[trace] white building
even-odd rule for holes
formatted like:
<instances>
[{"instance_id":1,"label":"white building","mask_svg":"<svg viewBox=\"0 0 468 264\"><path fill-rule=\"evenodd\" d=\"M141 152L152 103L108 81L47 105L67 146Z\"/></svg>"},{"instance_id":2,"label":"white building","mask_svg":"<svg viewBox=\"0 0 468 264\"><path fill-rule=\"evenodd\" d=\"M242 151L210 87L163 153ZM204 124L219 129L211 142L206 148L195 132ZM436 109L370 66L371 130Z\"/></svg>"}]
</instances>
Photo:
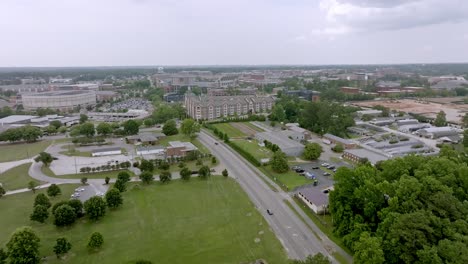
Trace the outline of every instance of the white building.
<instances>
[{"instance_id":1,"label":"white building","mask_svg":"<svg viewBox=\"0 0 468 264\"><path fill-rule=\"evenodd\" d=\"M23 105L25 109L30 110L41 108L48 108L62 110L70 110L75 108L79 106L84 107L96 104L96 95L95 91L83 90L76 91L56 91L22 95L22 99Z\"/></svg>"},{"instance_id":2,"label":"white building","mask_svg":"<svg viewBox=\"0 0 468 264\"><path fill-rule=\"evenodd\" d=\"M122 152L121 148L115 147L113 148L104 148L96 149L92 151L92 156L95 157L105 156L114 155L118 155L122 154Z\"/></svg>"}]
</instances>

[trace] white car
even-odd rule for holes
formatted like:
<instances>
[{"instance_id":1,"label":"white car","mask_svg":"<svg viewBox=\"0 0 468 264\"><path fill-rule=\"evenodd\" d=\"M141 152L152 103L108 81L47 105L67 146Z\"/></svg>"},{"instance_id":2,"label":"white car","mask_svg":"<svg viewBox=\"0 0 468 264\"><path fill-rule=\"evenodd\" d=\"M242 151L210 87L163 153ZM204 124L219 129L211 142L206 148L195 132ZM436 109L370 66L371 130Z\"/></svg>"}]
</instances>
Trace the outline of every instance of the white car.
<instances>
[{"instance_id":1,"label":"white car","mask_svg":"<svg viewBox=\"0 0 468 264\"><path fill-rule=\"evenodd\" d=\"M80 188L79 191L82 192L86 190L84 188Z\"/></svg>"},{"instance_id":2,"label":"white car","mask_svg":"<svg viewBox=\"0 0 468 264\"><path fill-rule=\"evenodd\" d=\"M327 163L322 163L321 165L322 167L326 167L330 165Z\"/></svg>"}]
</instances>

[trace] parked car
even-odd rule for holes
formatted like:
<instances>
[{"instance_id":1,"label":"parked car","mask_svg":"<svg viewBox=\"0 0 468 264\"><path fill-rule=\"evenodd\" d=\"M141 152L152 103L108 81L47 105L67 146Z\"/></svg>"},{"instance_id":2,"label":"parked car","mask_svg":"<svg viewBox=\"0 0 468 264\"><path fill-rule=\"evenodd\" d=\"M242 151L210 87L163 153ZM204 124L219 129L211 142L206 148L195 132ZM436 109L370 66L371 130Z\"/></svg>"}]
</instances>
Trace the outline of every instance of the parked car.
<instances>
[{"instance_id":1,"label":"parked car","mask_svg":"<svg viewBox=\"0 0 468 264\"><path fill-rule=\"evenodd\" d=\"M309 172L305 172L304 176L309 179L316 179L316 175L314 174Z\"/></svg>"},{"instance_id":2,"label":"parked car","mask_svg":"<svg viewBox=\"0 0 468 264\"><path fill-rule=\"evenodd\" d=\"M331 174L327 172L325 172L324 171L323 176L330 176Z\"/></svg>"},{"instance_id":3,"label":"parked car","mask_svg":"<svg viewBox=\"0 0 468 264\"><path fill-rule=\"evenodd\" d=\"M267 213L270 215L273 215L273 212L271 210L267 209Z\"/></svg>"},{"instance_id":4,"label":"parked car","mask_svg":"<svg viewBox=\"0 0 468 264\"><path fill-rule=\"evenodd\" d=\"M336 173L337 169L333 169L333 172Z\"/></svg>"},{"instance_id":5,"label":"parked car","mask_svg":"<svg viewBox=\"0 0 468 264\"><path fill-rule=\"evenodd\" d=\"M299 167L294 170L298 173L303 173L305 170L300 167Z\"/></svg>"},{"instance_id":6,"label":"parked car","mask_svg":"<svg viewBox=\"0 0 468 264\"><path fill-rule=\"evenodd\" d=\"M328 169L335 169L335 166L331 165L327 166Z\"/></svg>"},{"instance_id":7,"label":"parked car","mask_svg":"<svg viewBox=\"0 0 468 264\"><path fill-rule=\"evenodd\" d=\"M316 170L314 169L319 169L319 167L318 166L315 166L311 168L313 169Z\"/></svg>"},{"instance_id":8,"label":"parked car","mask_svg":"<svg viewBox=\"0 0 468 264\"><path fill-rule=\"evenodd\" d=\"M326 167L330 165L331 164L326 163L322 163L321 166Z\"/></svg>"},{"instance_id":9,"label":"parked car","mask_svg":"<svg viewBox=\"0 0 468 264\"><path fill-rule=\"evenodd\" d=\"M313 185L316 186L318 185L318 181L319 180L315 179Z\"/></svg>"},{"instance_id":10,"label":"parked car","mask_svg":"<svg viewBox=\"0 0 468 264\"><path fill-rule=\"evenodd\" d=\"M324 191L323 189L323 193L327 194L327 192L328 194L330 190L329 189L325 189Z\"/></svg>"},{"instance_id":11,"label":"parked car","mask_svg":"<svg viewBox=\"0 0 468 264\"><path fill-rule=\"evenodd\" d=\"M301 167L297 166L292 166L291 169L295 171L297 169Z\"/></svg>"}]
</instances>

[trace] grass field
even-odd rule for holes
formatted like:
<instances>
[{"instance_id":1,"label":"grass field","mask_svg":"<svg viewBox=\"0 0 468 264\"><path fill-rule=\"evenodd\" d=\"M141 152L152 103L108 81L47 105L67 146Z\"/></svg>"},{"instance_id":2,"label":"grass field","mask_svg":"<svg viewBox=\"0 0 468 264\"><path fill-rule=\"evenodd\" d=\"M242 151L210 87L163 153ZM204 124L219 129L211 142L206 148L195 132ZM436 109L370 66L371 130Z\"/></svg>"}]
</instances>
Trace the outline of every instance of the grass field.
<instances>
[{"instance_id":1,"label":"grass field","mask_svg":"<svg viewBox=\"0 0 468 264\"><path fill-rule=\"evenodd\" d=\"M232 138L240 137L244 137L247 135L242 132L228 123L220 123L218 124L214 124L213 126L218 129L218 130L228 134L229 137Z\"/></svg>"},{"instance_id":2,"label":"grass field","mask_svg":"<svg viewBox=\"0 0 468 264\"><path fill-rule=\"evenodd\" d=\"M271 168L271 166L266 166L264 167L260 167L259 169L266 175L277 182L280 186L285 187L287 187L288 192L289 191L295 188L306 184L310 184L313 183L313 180L308 179L291 170L287 172L283 173L278 173L274 172ZM283 184L284 186L281 185Z\"/></svg>"},{"instance_id":3,"label":"grass field","mask_svg":"<svg viewBox=\"0 0 468 264\"><path fill-rule=\"evenodd\" d=\"M13 168L4 172L0 174L0 181L5 189L5 190L9 191L18 189L27 188L30 181L34 181L38 186L43 183L30 177L28 174L29 167L31 166L31 163L27 163Z\"/></svg>"},{"instance_id":4,"label":"grass field","mask_svg":"<svg viewBox=\"0 0 468 264\"><path fill-rule=\"evenodd\" d=\"M234 140L230 141L232 142L253 155L260 161L260 159L267 158L271 158L273 155L272 151L268 149L265 147L261 147L259 146L257 141L255 140L250 140L250 143L248 140L240 139L238 140Z\"/></svg>"},{"instance_id":5,"label":"grass field","mask_svg":"<svg viewBox=\"0 0 468 264\"><path fill-rule=\"evenodd\" d=\"M254 125L249 122L244 122L241 124L243 124L249 127L249 128L258 132L265 132L265 130Z\"/></svg>"},{"instance_id":6,"label":"grass field","mask_svg":"<svg viewBox=\"0 0 468 264\"><path fill-rule=\"evenodd\" d=\"M217 176L205 181L193 178L190 182L174 181L166 185L155 184L137 189L132 188L124 194L124 205L120 208L110 212L101 220L95 223L83 219L70 228L57 228L52 225L50 219L44 224L33 223L29 221L34 196L30 192L0 199L0 210L4 216L0 220L0 245L4 245L13 231L19 226L31 225L41 239L41 255L48 256L46 263L127 263L139 259L146 259L158 263L178 264L197 263L248 263L261 258L267 260L269 264L278 264L287 263L285 252L265 221L252 205L248 198L235 181ZM59 260L51 253L55 239L62 236L68 238L73 246L66 260ZM96 231L101 232L105 238L103 248L97 253L89 254L85 247L91 233ZM67 186L62 197L67 197L75 186Z\"/></svg>"},{"instance_id":7,"label":"grass field","mask_svg":"<svg viewBox=\"0 0 468 264\"><path fill-rule=\"evenodd\" d=\"M43 140L32 143L22 143L4 144L0 144L0 162L4 162L24 159L31 158L35 156L46 149L52 142L47 140Z\"/></svg>"},{"instance_id":8,"label":"grass field","mask_svg":"<svg viewBox=\"0 0 468 264\"><path fill-rule=\"evenodd\" d=\"M134 173L128 170L105 171L104 172L88 173L69 174L63 175L56 175L49 167L43 166L42 165L41 170L45 175L46 175L50 177L60 178L71 179L80 179L84 177L86 177L89 179L103 179L106 177L113 178L117 178L118 173L122 171L127 171L133 178L134 174Z\"/></svg>"}]
</instances>

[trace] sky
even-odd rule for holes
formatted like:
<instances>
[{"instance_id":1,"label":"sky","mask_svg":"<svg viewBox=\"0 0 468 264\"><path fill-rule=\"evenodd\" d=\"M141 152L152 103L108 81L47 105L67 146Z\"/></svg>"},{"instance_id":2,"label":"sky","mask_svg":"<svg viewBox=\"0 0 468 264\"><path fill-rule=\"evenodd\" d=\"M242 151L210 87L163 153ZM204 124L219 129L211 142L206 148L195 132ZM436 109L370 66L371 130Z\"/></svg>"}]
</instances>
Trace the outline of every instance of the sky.
<instances>
[{"instance_id":1,"label":"sky","mask_svg":"<svg viewBox=\"0 0 468 264\"><path fill-rule=\"evenodd\" d=\"M0 0L0 67L51 66L148 66L171 65L227 65L334 64L380 64L468 62L468 0L463 0Z\"/></svg>"}]
</instances>

